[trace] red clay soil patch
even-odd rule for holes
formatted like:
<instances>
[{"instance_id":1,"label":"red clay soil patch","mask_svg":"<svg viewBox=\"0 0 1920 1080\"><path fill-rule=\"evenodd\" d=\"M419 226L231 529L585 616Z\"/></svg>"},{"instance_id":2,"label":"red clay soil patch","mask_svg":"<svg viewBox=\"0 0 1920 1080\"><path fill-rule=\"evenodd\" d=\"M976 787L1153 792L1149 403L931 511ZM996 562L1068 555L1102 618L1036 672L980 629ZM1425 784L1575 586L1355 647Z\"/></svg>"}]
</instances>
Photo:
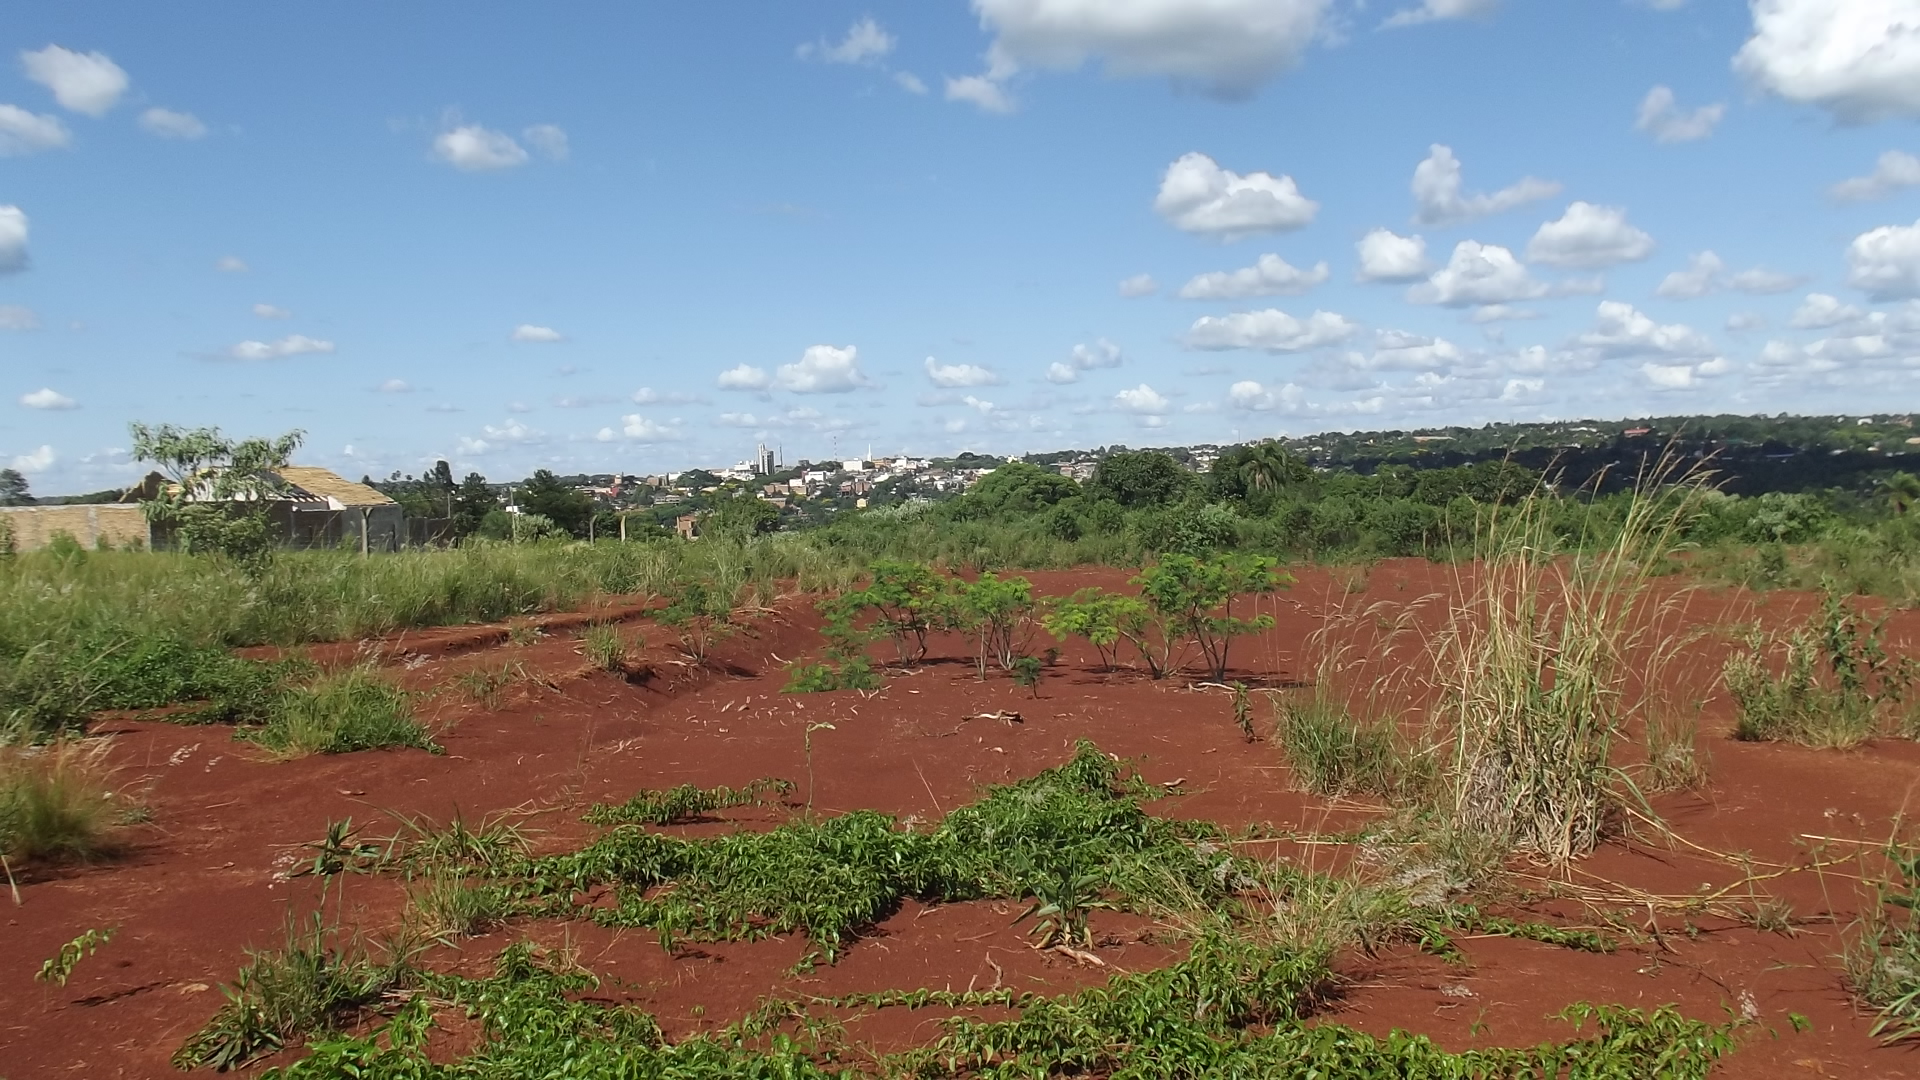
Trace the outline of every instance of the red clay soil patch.
<instances>
[{"instance_id":1,"label":"red clay soil patch","mask_svg":"<svg viewBox=\"0 0 1920 1080\"><path fill-rule=\"evenodd\" d=\"M634 681L590 669L579 652L577 621L552 621L531 645L508 644L504 627L456 628L392 637L375 649L337 645L338 658L377 654L409 688L432 693L424 710L446 752L393 751L271 762L222 729L120 719L105 725L120 783L152 807L153 823L129 829L126 857L92 866L25 869L20 907L0 900L0 1072L7 1076L165 1077L169 1055L213 1014L246 949L279 946L287 921L312 911L316 886L286 873L332 821L350 816L384 834L391 814L474 820L516 810L542 846L576 843L593 832L577 820L588 804L682 783L739 786L769 775L795 781L792 802L824 815L865 808L929 821L976 797L979 785L1019 780L1065 760L1079 738L1135 761L1150 783L1178 783L1181 794L1149 804L1149 811L1304 834L1346 829L1377 818L1379 808L1300 795L1277 747L1241 738L1226 691L1099 670L1090 648L1069 642L1034 696L1002 675L976 680L966 642L939 639L928 662L870 694L781 695L784 662L815 655L821 645L809 606L793 601L724 644L705 668L684 664L669 632L643 623L638 605L622 610L653 675ZM1720 1075L1747 1077L1888 1077L1920 1074L1915 1050L1877 1047L1844 991L1835 954L1862 901L1851 881L1798 873L1751 886L1756 897L1782 899L1801 923L1793 935L1612 903L1601 912L1562 900L1531 909L1576 924L1606 917L1644 932L1645 942L1602 956L1498 937L1463 940L1464 965L1400 949L1340 960L1346 991L1323 1018L1367 1029L1424 1031L1451 1049L1569 1037L1552 1013L1577 1000L1647 1007L1670 1002L1709 1022L1748 1011L1757 1019ZM768 994L825 996L916 987L1063 991L1176 959L1144 920L1102 911L1093 920L1106 970L1028 948L1016 906L907 904L831 966L793 972L807 944L795 936L753 943L686 944L667 954L652 933L572 923L515 923L433 960L480 971L500 948L523 937L570 949L605 981L601 996L639 1002L674 1036L730 1024ZM1657 807L1684 840L1710 852L1750 855L1750 867L1651 837L1614 844L1574 869L1571 884L1667 897L1741 883L1806 855L1810 836L1883 840L1920 785L1920 750L1898 742L1838 753L1730 742L1731 709L1708 678L1724 645L1700 641L1684 690L1700 700L1709 789L1660 799ZM1275 630L1235 648L1233 677L1277 687L1311 679L1308 639L1335 611L1447 593L1457 585L1454 569L1393 560L1366 572L1305 570L1297 587L1272 602ZM1813 597L1702 590L1687 599L1690 624L1758 618L1780 625L1811 610ZM930 1039L942 1012L888 1010L849 1018L855 1039L882 1053ZM405 890L393 880L349 878L344 920L372 938L396 921ZM86 928L111 926L120 932L61 989L32 981L40 962ZM766 806L726 812L686 833L772 827L795 810ZM1042 592L1125 583L1125 571L1032 574ZM527 675L491 703L460 687L465 674L514 668ZM1920 614L1896 613L1889 638L1909 654L1920 635ZM1326 867L1333 849L1276 842L1271 851ZM1807 1016L1813 1029L1796 1034L1787 1014Z\"/></svg>"}]
</instances>

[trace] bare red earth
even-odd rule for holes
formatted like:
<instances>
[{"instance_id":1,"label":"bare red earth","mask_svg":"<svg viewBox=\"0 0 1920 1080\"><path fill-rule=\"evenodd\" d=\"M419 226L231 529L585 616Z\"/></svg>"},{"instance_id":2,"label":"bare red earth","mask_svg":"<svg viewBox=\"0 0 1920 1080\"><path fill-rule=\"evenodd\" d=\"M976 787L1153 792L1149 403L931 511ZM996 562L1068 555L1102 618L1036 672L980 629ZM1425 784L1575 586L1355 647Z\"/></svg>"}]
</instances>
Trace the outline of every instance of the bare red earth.
<instances>
[{"instance_id":1,"label":"bare red earth","mask_svg":"<svg viewBox=\"0 0 1920 1080\"><path fill-rule=\"evenodd\" d=\"M1240 737L1224 690L1100 670L1089 649L1070 643L1034 698L1003 675L977 681L963 641L938 641L931 661L871 694L781 695L784 662L814 654L820 643L809 608L796 600L722 647L706 669L683 663L666 632L642 624L652 676L633 682L589 669L566 619L530 645L510 645L505 627L459 628L315 650L324 663L376 655L417 690L447 752L390 751L272 762L222 728L117 719L105 725L119 784L152 809L153 823L128 829L123 857L89 866L25 868L19 907L0 899L0 1075L12 1078L171 1076L168 1056L215 1012L246 948L278 946L287 922L313 911L314 886L286 873L331 821L350 816L385 834L392 814L469 819L520 809L546 845L580 840L579 811L647 787L791 778L818 813L867 808L929 820L975 797L978 785L1020 779L1063 760L1080 737L1136 761L1150 782L1180 781L1185 794L1154 804L1153 811L1306 833L1348 827L1381 811L1297 794L1279 749ZM1602 956L1498 937L1463 941L1468 963L1457 966L1405 949L1341 959L1347 990L1327 1018L1379 1033L1398 1027L1431 1035L1444 1046L1521 1045L1570 1035L1553 1014L1576 1000L1646 1007L1672 1002L1699 1019L1752 1016L1722 1074L1743 1077L1894 1077L1920 1074L1920 1051L1879 1046L1845 992L1836 953L1865 900L1849 869L1769 876L1823 844L1830 853L1884 840L1915 799L1920 747L1884 741L1847 753L1732 742L1730 705L1711 680L1726 646L1703 640L1666 676L1676 697L1698 702L1710 780L1704 792L1662 797L1654 805L1679 837L1613 843L1557 880L1607 898L1594 908L1563 899L1535 902L1530 917L1593 926L1603 913L1646 933L1642 943ZM1104 970L1029 949L1008 905L966 904L929 908L909 903L833 966L791 974L805 944L795 939L661 949L655 935L576 923L512 925L433 962L477 970L503 945L522 936L570 948L620 996L654 1011L671 1036L726 1025L768 993L833 995L892 988L1066 990L1177 958L1141 918L1097 912ZM1234 675L1267 687L1311 679L1310 636L1332 622L1365 646L1380 622L1330 620L1334 613L1455 593L1453 570L1397 560L1367 574L1311 571L1275 605L1275 630L1235 649ZM1710 882L1737 903L1772 897L1791 905L1793 932L1766 932L1729 918L1683 918L1625 898L1694 893ZM1698 629L1751 618L1778 625L1811 609L1812 597L1703 591L1685 598L1684 623ZM348 880L344 919L373 935L398 919L403 886L383 878ZM40 962L85 928L111 926L120 932L61 989L33 981ZM850 1028L882 1052L936 1036L938 1013L890 1010ZM1032 574L1044 593L1125 582L1118 571ZM459 689L467 672L511 675L490 706ZM1889 638L1909 655L1920 636L1920 612L1896 613ZM784 815L753 808L692 830L769 826ZM1328 848L1276 842L1274 857L1332 861ZM802 734L816 720L835 724L814 732L810 775ZM1020 713L1019 724L978 718L1000 710Z\"/></svg>"}]
</instances>

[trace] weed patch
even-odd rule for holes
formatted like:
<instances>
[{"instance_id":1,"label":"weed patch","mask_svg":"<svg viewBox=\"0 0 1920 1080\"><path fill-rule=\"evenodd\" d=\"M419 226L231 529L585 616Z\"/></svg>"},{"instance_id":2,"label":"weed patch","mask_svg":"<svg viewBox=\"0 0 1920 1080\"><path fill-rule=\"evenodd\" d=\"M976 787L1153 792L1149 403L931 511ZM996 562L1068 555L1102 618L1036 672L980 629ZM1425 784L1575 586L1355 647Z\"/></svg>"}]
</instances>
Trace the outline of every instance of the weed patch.
<instances>
[{"instance_id":1,"label":"weed patch","mask_svg":"<svg viewBox=\"0 0 1920 1080\"><path fill-rule=\"evenodd\" d=\"M438 751L438 747L414 718L410 697L368 665L317 676L306 683L285 689L278 698L264 727L243 730L240 734L280 756L291 757L317 753L344 753L375 748L410 747Z\"/></svg>"}]
</instances>

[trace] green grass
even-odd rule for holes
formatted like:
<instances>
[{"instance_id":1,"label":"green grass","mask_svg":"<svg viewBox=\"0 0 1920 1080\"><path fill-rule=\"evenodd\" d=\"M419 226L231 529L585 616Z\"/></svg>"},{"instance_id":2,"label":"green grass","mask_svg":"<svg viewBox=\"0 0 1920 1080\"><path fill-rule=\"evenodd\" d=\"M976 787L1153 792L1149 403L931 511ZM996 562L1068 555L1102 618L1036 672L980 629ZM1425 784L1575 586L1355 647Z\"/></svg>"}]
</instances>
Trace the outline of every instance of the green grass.
<instances>
[{"instance_id":1,"label":"green grass","mask_svg":"<svg viewBox=\"0 0 1920 1080\"><path fill-rule=\"evenodd\" d=\"M44 747L0 749L0 854L10 860L31 861L92 858L110 852L113 825L122 811L111 788L103 758L105 743L58 742Z\"/></svg>"},{"instance_id":2,"label":"green grass","mask_svg":"<svg viewBox=\"0 0 1920 1080\"><path fill-rule=\"evenodd\" d=\"M395 747L412 747L438 752L438 747L414 717L410 695L382 677L373 666L363 665L321 675L282 690L263 726L242 730L241 734L279 756L288 757Z\"/></svg>"},{"instance_id":3,"label":"green grass","mask_svg":"<svg viewBox=\"0 0 1920 1080\"><path fill-rule=\"evenodd\" d=\"M1397 724L1390 718L1364 720L1354 716L1323 687L1276 702L1277 722L1275 732L1301 789L1323 796L1367 795L1396 800L1418 796L1434 780L1430 757L1418 757L1402 747Z\"/></svg>"}]
</instances>

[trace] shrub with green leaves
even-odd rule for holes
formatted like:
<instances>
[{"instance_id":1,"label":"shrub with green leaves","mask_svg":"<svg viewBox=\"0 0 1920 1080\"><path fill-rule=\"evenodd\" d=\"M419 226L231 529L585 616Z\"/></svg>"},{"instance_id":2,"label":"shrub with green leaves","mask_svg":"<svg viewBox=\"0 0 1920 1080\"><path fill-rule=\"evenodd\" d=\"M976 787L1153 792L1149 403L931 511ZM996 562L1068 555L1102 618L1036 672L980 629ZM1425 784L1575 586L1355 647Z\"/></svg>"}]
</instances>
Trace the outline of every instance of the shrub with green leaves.
<instances>
[{"instance_id":1,"label":"shrub with green leaves","mask_svg":"<svg viewBox=\"0 0 1920 1080\"><path fill-rule=\"evenodd\" d=\"M1143 655L1148 655L1150 668L1163 672L1174 669L1172 642L1191 640L1198 648L1214 681L1224 680L1229 666L1229 650L1234 639L1271 629L1274 617L1260 612L1246 617L1236 614L1235 603L1291 585L1292 577L1276 569L1275 560L1262 555L1224 554L1203 558L1169 553L1132 580L1156 619L1157 648L1141 645Z\"/></svg>"},{"instance_id":2,"label":"shrub with green leaves","mask_svg":"<svg viewBox=\"0 0 1920 1080\"><path fill-rule=\"evenodd\" d=\"M1913 686L1915 668L1911 659L1889 655L1883 644L1884 620L1871 620L1829 590L1820 609L1803 626L1779 635L1755 634L1727 659L1723 674L1737 707L1735 738L1758 741L1789 741L1822 748L1848 748L1878 734L1898 718L1896 710ZM1778 675L1769 669L1777 661Z\"/></svg>"}]
</instances>

